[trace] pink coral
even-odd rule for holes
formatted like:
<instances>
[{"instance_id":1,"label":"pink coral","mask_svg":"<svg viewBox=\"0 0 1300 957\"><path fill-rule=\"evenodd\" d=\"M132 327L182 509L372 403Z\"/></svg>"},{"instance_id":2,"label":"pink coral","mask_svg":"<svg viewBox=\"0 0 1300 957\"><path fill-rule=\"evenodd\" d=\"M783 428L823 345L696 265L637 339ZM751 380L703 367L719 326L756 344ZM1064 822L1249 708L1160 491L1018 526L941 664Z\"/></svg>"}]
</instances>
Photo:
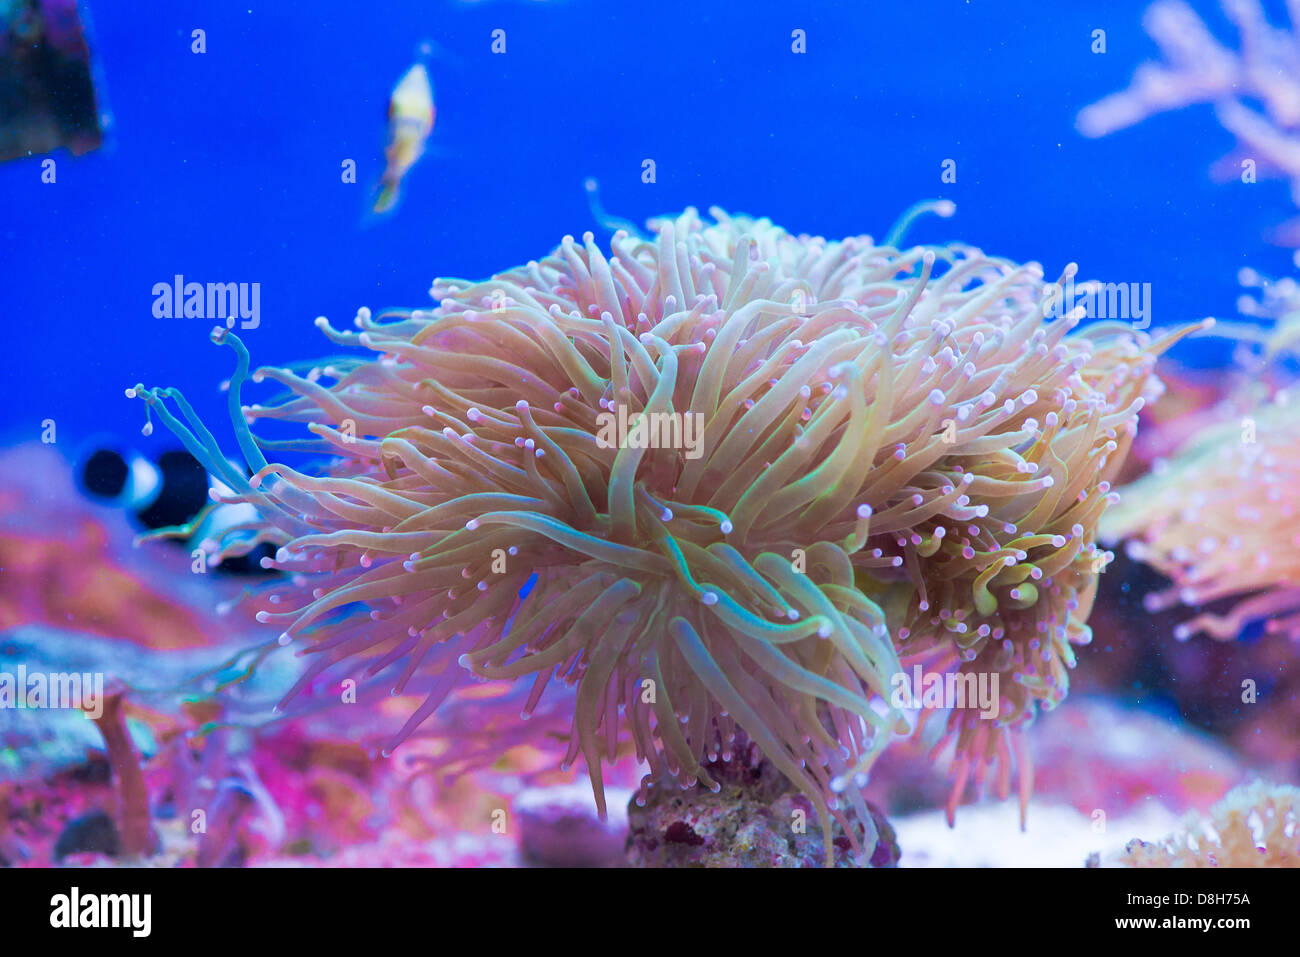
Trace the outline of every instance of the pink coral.
<instances>
[{"instance_id":1,"label":"pink coral","mask_svg":"<svg viewBox=\"0 0 1300 957\"><path fill-rule=\"evenodd\" d=\"M1227 611L1204 610L1176 628L1175 635L1182 640L1202 631L1221 640L1235 639L1252 621L1264 621L1267 631L1300 639L1300 504L1295 497L1300 485L1300 452L1295 442L1298 413L1295 405L1275 402L1258 407L1240 420L1230 420L1197 434L1166 463L1124 490L1122 505L1105 516L1101 532L1108 538L1127 539L1130 556L1151 565L1173 581L1167 589L1146 596L1147 609L1156 611L1179 604L1204 608L1222 600L1231 603Z\"/></svg>"}]
</instances>

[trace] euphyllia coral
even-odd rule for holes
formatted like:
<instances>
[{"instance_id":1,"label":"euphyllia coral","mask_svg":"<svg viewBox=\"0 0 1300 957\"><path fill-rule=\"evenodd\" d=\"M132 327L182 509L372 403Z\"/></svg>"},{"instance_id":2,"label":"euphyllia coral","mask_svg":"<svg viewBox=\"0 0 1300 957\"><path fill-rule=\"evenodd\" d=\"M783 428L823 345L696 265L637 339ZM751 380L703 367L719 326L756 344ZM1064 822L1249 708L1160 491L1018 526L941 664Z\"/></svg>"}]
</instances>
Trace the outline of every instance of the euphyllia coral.
<instances>
[{"instance_id":1,"label":"euphyllia coral","mask_svg":"<svg viewBox=\"0 0 1300 957\"><path fill-rule=\"evenodd\" d=\"M1171 579L1169 587L1145 596L1147 610L1158 611L1181 604L1205 609L1175 628L1175 638L1186 639L1201 631L1219 640L1234 640L1253 622L1263 622L1266 632L1300 639L1300 591L1296 582L1296 550L1300 545L1300 513L1296 506L1296 490L1300 475L1300 457L1295 444L1296 410L1288 402L1261 403L1239 420L1229 420L1192 437L1169 461L1125 489L1125 504L1107 517L1101 530L1109 537L1126 538L1131 557L1149 564ZM1231 606L1225 609L1210 608L1221 601Z\"/></svg>"},{"instance_id":2,"label":"euphyllia coral","mask_svg":"<svg viewBox=\"0 0 1300 957\"><path fill-rule=\"evenodd\" d=\"M714 784L701 762L729 751L737 726L812 800L823 821L856 819L869 849L876 837L858 787L891 735L910 731L913 714L890 696L891 681L912 668L1002 676L994 715L968 704L950 710L946 739L957 744L951 814L973 769L977 784L993 765L1005 796L1021 726L1063 698L1104 558L1093 535L1132 435L1155 358L1179 333L1156 343L1122 323L1102 322L1072 334L1082 314L1046 319L1063 286L1045 283L1037 264L1020 265L959 245L898 249L863 236L830 242L715 210L710 224L691 211L652 223L652 240L616 232L608 258L588 236L565 239L548 257L479 282L436 280L437 309L357 316L355 334L316 322L332 341L373 353L312 368L258 370L292 390L284 402L240 407L249 354L233 334L213 333L239 355L228 402L251 480L230 464L176 390L135 390L260 520L218 544L225 553L272 541L282 578L259 619L280 623L283 643L307 641L314 662L299 688L331 665L401 666L396 689L417 672L439 676L430 696L394 738L395 746L470 677L532 682L526 712L557 682L575 686L566 763L582 755L602 810L602 766L629 737L654 782ZM287 445L327 452L331 463L314 475L268 461L247 423L268 418L304 423L314 438ZM1032 776L1020 758L1022 809ZM628 423L616 442L609 439L611 419ZM356 601L370 616L339 616Z\"/></svg>"}]
</instances>

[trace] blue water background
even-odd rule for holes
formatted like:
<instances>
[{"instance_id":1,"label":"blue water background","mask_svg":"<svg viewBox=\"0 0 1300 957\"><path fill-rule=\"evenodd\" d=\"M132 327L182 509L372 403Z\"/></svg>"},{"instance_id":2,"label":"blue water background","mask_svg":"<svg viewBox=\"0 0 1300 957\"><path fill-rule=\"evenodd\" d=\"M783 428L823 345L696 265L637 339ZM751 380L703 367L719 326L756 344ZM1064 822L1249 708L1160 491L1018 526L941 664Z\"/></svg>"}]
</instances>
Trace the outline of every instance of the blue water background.
<instances>
[{"instance_id":1,"label":"blue water background","mask_svg":"<svg viewBox=\"0 0 1300 957\"><path fill-rule=\"evenodd\" d=\"M434 276L481 277L547 253L563 235L595 228L581 184L595 175L611 212L635 220L693 205L766 215L795 232L883 235L900 212L917 199L948 196L959 205L955 219L921 221L909 240L961 240L1014 259L1040 261L1051 279L1073 260L1084 278L1151 283L1156 326L1234 312L1239 267L1289 275L1290 256L1261 237L1293 212L1284 182L1214 184L1207 168L1233 146L1207 106L1164 115L1101 140L1085 140L1073 127L1078 109L1121 87L1156 48L1140 27L1143 3L938 2L832 3L582 0L562 2L252 3L89 0L95 58L113 123L107 147L80 159L57 153L57 184L41 184L39 157L0 165L0 312L6 347L0 443L34 440L50 418L69 454L98 434L119 435L152 452L176 443L164 429L143 440L141 406L122 394L133 383L179 385L233 453L219 382L230 375L233 356L208 342L212 320L154 318L152 286L180 274L193 281L261 283L261 327L244 334L256 364L275 364L337 351L311 325L317 314L347 328L358 306L425 305ZM363 216L382 165L388 95L425 39L447 51L432 62L439 111L430 154L407 177L402 205L392 217L368 225ZM1236 39L1213 3L1196 6L1232 47ZM1222 360L1225 349L1200 345L1182 354L1205 364ZM791 53L791 30L807 31L807 54ZM341 183L341 162L358 162L358 184ZM941 163L957 160L957 184L940 183ZM1091 53L1091 32L1107 30L1107 53ZM189 51L194 28L206 30L207 53ZM506 30L507 53L490 52L492 30ZM657 163L657 183L640 181L645 158Z\"/></svg>"}]
</instances>

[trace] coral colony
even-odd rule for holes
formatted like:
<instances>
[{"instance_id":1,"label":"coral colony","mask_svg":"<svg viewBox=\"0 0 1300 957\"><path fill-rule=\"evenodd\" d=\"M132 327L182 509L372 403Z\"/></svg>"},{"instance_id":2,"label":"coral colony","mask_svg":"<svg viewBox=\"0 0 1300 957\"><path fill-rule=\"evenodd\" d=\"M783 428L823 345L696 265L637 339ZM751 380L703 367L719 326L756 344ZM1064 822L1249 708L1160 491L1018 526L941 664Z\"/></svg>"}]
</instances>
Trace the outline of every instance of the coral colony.
<instances>
[{"instance_id":1,"label":"coral colony","mask_svg":"<svg viewBox=\"0 0 1300 957\"><path fill-rule=\"evenodd\" d=\"M1296 409L1274 402L1259 407L1246 417L1201 430L1162 466L1124 490L1124 503L1102 521L1105 535L1128 539L1129 555L1156 568L1173 582L1167 589L1146 595L1147 609L1155 611L1177 605L1206 606L1227 598L1233 606L1222 614L1204 611L1174 629L1181 640L1202 632L1222 640L1233 640L1253 621L1264 620L1267 632L1300 638L1300 591L1296 585L1296 557L1300 542L1300 517L1295 506L1295 491L1300 483L1300 452L1296 447Z\"/></svg>"},{"instance_id":2,"label":"coral colony","mask_svg":"<svg viewBox=\"0 0 1300 957\"><path fill-rule=\"evenodd\" d=\"M1237 138L1237 149L1214 167L1215 178L1254 182L1258 175L1282 176L1290 182L1293 203L1300 206L1300 46L1293 32L1270 25L1258 0L1221 0L1222 9L1239 34L1240 53L1223 46L1191 7L1180 0L1160 0L1145 11L1144 27L1160 48L1165 62L1142 64L1129 87L1082 110L1076 126L1086 136L1099 137L1131 126L1155 114L1197 104L1212 104L1220 124ZM1300 246L1300 219L1292 219L1277 230L1274 239L1287 246Z\"/></svg>"},{"instance_id":3,"label":"coral colony","mask_svg":"<svg viewBox=\"0 0 1300 957\"><path fill-rule=\"evenodd\" d=\"M569 729L561 763L585 762L598 809L606 809L602 770L628 742L648 768L641 787L719 787L705 765L729 757L739 731L810 801L822 823L829 862L832 822L844 827L857 853L870 852L877 834L861 792L874 761L894 736L909 734L930 714L920 688L893 696L896 674L994 676L997 701L952 709L935 754L954 745L949 820L971 783L993 781L1004 798L1017 771L1022 821L1033 778L1021 732L1038 710L1063 700L1106 555L1094 542L1144 402L1158 393L1155 358L1195 325L1155 341L1128 323L1099 321L1078 330L1082 309L1049 319L1075 267L1050 284L1040 270L960 245L896 248L862 235L838 241L787 233L766 220L687 212L653 222L651 239L616 232L607 256L589 235L483 282L437 279L434 308L355 317L356 333L315 322L332 342L371 353L293 369L251 369L243 342L220 326L212 334L238 356L228 398L236 439L251 476L231 462L176 389L131 389L229 489L223 500L252 504L259 518L209 546L227 556L269 541L278 551L264 565L280 571L258 616L312 661L285 703L329 668L341 676L391 667L395 693L417 675L432 679L425 701L387 743L390 750L477 679L519 684L525 718L548 700L564 702ZM310 434L288 441L261 440L249 428L265 418L297 424ZM249 378L288 387L275 405L241 405ZM273 449L318 452L327 464L302 470L264 456ZM632 441L643 422L678 441ZM517 712L520 695L498 698Z\"/></svg>"},{"instance_id":4,"label":"coral colony","mask_svg":"<svg viewBox=\"0 0 1300 957\"><path fill-rule=\"evenodd\" d=\"M1233 640L1253 621L1266 620L1266 631L1300 637L1300 595L1296 592L1293 554L1300 541L1292 494L1300 467L1294 451L1294 413L1281 390L1268 402L1258 402L1262 381L1233 389L1208 425L1193 432L1167 462L1124 491L1125 505L1107 515L1102 524L1108 538L1129 539L1127 552L1172 579L1170 587L1145 596L1148 611L1179 605L1202 606L1227 599L1233 606L1223 615L1205 611L1178 626L1174 635L1182 640L1202 631L1218 639ZM1211 102L1221 123L1238 138L1238 150L1219 165L1219 173L1252 182L1256 164L1291 181L1293 200L1300 202L1300 54L1295 33L1270 25L1256 0L1232 0L1221 5L1240 36L1240 54L1221 46L1195 12L1180 0L1162 0L1149 8L1143 22L1168 62L1140 66L1129 89L1087 107L1078 117L1078 128L1088 136L1105 135L1163 111ZM1251 268L1239 271L1240 283L1258 295L1243 294L1237 309L1247 318L1273 322L1272 327L1237 321L1220 324L1216 333L1246 345L1240 356L1253 371L1268 373L1268 364L1294 354L1300 330L1297 320L1297 283L1292 279L1269 280ZM1276 237L1289 245L1300 245L1300 220L1292 220ZM1248 99L1260 103L1263 114L1245 104ZM1244 412L1238 419L1224 414L1233 408Z\"/></svg>"},{"instance_id":5,"label":"coral colony","mask_svg":"<svg viewBox=\"0 0 1300 957\"><path fill-rule=\"evenodd\" d=\"M1158 842L1130 841L1120 862L1131 867L1300 867L1300 852L1297 848L1296 834L1300 826L1300 788L1255 782L1236 788L1212 808L1206 819L1190 815L1182 830Z\"/></svg>"}]
</instances>

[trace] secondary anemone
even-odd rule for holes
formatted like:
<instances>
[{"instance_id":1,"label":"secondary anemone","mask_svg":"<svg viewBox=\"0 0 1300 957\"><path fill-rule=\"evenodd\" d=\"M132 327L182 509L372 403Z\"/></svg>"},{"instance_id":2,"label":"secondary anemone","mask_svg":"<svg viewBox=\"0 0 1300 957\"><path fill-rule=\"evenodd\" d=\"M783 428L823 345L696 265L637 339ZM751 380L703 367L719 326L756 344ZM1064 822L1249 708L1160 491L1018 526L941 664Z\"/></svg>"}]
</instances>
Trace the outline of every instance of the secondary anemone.
<instances>
[{"instance_id":1,"label":"secondary anemone","mask_svg":"<svg viewBox=\"0 0 1300 957\"><path fill-rule=\"evenodd\" d=\"M993 764L1005 796L1017 729L1064 696L1103 559L1092 537L1110 497L1107 481L1125 455L1159 344L1121 323L1099 323L1072 335L1081 315L1044 319L1063 286L1044 283L1041 271L958 245L899 249L864 236L831 242L715 211L712 225L692 211L653 223L650 240L617 232L607 257L591 238L566 237L552 255L481 282L436 280L437 309L357 315L355 333L316 323L335 343L370 350L375 358L256 372L291 390L278 404L240 407L249 355L235 335L213 333L239 355L228 403L251 480L231 464L176 390L133 389L261 519L213 548L230 553L267 540L280 547L268 565L289 573L258 618L281 623L283 644L301 640L314 660L299 688L334 664L400 667L395 691L416 674L436 676L428 698L389 745L407 736L469 677L531 683L525 714L555 682L574 686L566 764L582 756L603 812L602 767L629 737L653 781L716 787L702 763L729 751L738 727L811 799L825 825L854 816L869 849L876 837L858 787L893 732L908 732L911 713L890 690L905 666L1006 676L991 714L970 703L950 711L947 737L956 743L955 807L972 768L978 781ZM247 424L262 418L305 423L313 439L276 444L255 438ZM272 446L324 451L330 463L311 474L263 458ZM1021 800L1031 777L1021 762ZM344 613L363 602L368 616Z\"/></svg>"},{"instance_id":2,"label":"secondary anemone","mask_svg":"<svg viewBox=\"0 0 1300 957\"><path fill-rule=\"evenodd\" d=\"M1297 412L1282 393L1273 401L1259 406L1238 420L1223 422L1196 435L1163 464L1125 490L1125 504L1107 516L1102 529L1107 538L1127 539L1130 556L1154 567L1173 581L1169 587L1145 597L1147 609L1157 611L1181 604L1200 608L1220 601L1231 606L1221 614L1206 610L1175 627L1175 637L1183 640L1202 632L1221 640L1233 640L1253 622L1264 620L1266 631L1300 639L1300 562L1300 517L1295 490L1300 487L1300 453L1295 444Z\"/></svg>"}]
</instances>

